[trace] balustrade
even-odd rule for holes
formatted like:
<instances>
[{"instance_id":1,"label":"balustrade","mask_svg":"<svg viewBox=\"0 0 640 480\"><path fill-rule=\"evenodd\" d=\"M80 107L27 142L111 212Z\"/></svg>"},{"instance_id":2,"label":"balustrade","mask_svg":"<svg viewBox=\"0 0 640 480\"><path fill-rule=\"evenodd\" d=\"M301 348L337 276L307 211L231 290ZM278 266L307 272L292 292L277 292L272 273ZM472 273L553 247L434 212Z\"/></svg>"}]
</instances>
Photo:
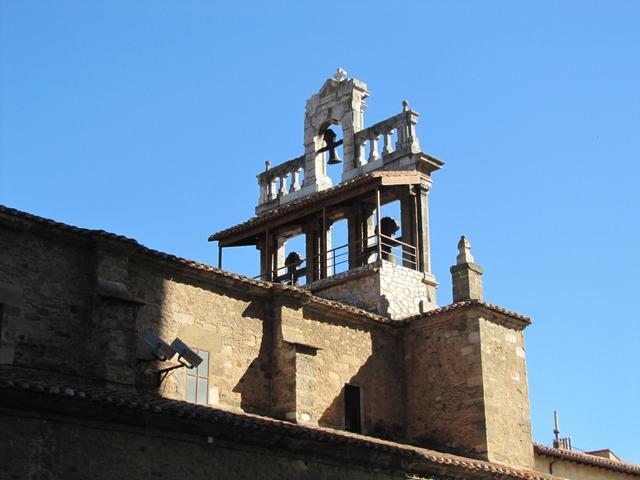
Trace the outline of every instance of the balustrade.
<instances>
[{"instance_id":1,"label":"balustrade","mask_svg":"<svg viewBox=\"0 0 640 480\"><path fill-rule=\"evenodd\" d=\"M380 161L384 164L398 154L417 152L420 148L416 134L416 126L418 114L408 108L406 100L403 104L403 111L399 114L359 131L354 134L354 153L355 157L353 165L357 168ZM267 160L265 171L257 176L260 187L260 194L259 205L268 203L301 190L303 185L302 177L304 173L304 156L301 156L274 167ZM394 145L394 135L397 140Z\"/></svg>"},{"instance_id":2,"label":"balustrade","mask_svg":"<svg viewBox=\"0 0 640 480\"><path fill-rule=\"evenodd\" d=\"M300 190L302 186L301 177L304 173L304 156L301 156L272 168L269 161L265 162L266 167L264 172L260 173L257 177L260 188L260 198L259 203L261 204L269 202L278 198Z\"/></svg>"},{"instance_id":3,"label":"balustrade","mask_svg":"<svg viewBox=\"0 0 640 480\"><path fill-rule=\"evenodd\" d=\"M402 113L357 132L355 136L356 166L362 166L380 159L384 161L385 157L397 152L407 152L419 150L419 146L415 128L417 121L418 114L408 109L408 104L403 102L404 109ZM382 135L383 143L382 150L380 153L379 144L379 139ZM393 143L393 138L394 132L397 138L395 145ZM369 155L365 155L368 147Z\"/></svg>"}]
</instances>

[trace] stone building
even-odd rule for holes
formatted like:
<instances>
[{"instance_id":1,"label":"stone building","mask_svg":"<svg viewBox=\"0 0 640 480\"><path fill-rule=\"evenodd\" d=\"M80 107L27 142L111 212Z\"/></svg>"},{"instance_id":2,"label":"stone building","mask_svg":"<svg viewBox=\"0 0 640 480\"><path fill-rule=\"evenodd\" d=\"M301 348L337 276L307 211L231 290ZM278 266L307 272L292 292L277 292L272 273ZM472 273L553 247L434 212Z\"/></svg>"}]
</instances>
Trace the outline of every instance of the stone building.
<instances>
[{"instance_id":1,"label":"stone building","mask_svg":"<svg viewBox=\"0 0 640 480\"><path fill-rule=\"evenodd\" d=\"M269 165L258 177L260 194L255 217L209 237L219 245L218 268L152 250L128 238L105 232L73 227L0 206L0 423L3 433L0 449L0 478L266 478L487 478L544 479L556 475L579 479L640 477L640 468L609 457L532 444L523 331L531 319L482 300L482 268L474 262L469 240L462 236L452 268L454 304L437 306L435 277L431 271L428 204L433 175L444 163L421 150L416 129L418 115L404 101L401 113L365 128L367 86L340 71L307 101L304 131L305 155L276 166ZM259 277L251 278L222 270L223 249L250 245L260 251ZM184 351L177 356L144 340L151 334L167 342L179 337L202 361L191 361ZM338 246L332 226L346 221L346 243ZM328 165L342 165L341 179L335 186L327 173ZM289 241L297 236L304 238L304 252L289 251ZM398 219L382 215L387 205L396 205Z\"/></svg>"}]
</instances>

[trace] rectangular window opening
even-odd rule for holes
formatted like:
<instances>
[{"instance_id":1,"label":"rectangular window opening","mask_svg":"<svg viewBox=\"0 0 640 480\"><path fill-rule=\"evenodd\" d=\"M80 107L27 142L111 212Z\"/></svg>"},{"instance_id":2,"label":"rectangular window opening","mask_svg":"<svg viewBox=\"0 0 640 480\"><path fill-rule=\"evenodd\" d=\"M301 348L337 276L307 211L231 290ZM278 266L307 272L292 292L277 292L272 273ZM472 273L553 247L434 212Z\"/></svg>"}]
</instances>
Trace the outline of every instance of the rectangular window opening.
<instances>
[{"instance_id":1,"label":"rectangular window opening","mask_svg":"<svg viewBox=\"0 0 640 480\"><path fill-rule=\"evenodd\" d=\"M348 431L356 433L362 433L361 405L361 391L360 387L353 385L345 384L344 395L345 428Z\"/></svg>"},{"instance_id":2,"label":"rectangular window opening","mask_svg":"<svg viewBox=\"0 0 640 480\"><path fill-rule=\"evenodd\" d=\"M192 369L186 369L186 394L185 398L188 402L206 405L208 404L208 368L209 352L194 348L194 352L200 356L203 360L199 366Z\"/></svg>"}]
</instances>

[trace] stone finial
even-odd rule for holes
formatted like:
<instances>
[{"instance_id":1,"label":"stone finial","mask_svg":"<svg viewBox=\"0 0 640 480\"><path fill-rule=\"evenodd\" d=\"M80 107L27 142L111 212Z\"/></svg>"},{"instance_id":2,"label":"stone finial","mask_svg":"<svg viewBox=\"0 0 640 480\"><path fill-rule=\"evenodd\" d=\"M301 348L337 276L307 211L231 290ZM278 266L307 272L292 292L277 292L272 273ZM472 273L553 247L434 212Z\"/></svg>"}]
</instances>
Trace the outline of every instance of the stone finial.
<instances>
[{"instance_id":1,"label":"stone finial","mask_svg":"<svg viewBox=\"0 0 640 480\"><path fill-rule=\"evenodd\" d=\"M481 277L484 270L480 266L474 263L474 259L471 253L471 245L466 236L462 236L458 244L458 254L456 258L456 264L449 269L452 275L453 303L471 300L483 300L483 286Z\"/></svg>"},{"instance_id":2,"label":"stone finial","mask_svg":"<svg viewBox=\"0 0 640 480\"><path fill-rule=\"evenodd\" d=\"M461 236L461 237L457 247L459 252L456 258L458 265L466 263L473 263L474 259L471 253L471 246L470 242L465 235Z\"/></svg>"},{"instance_id":3,"label":"stone finial","mask_svg":"<svg viewBox=\"0 0 640 480\"><path fill-rule=\"evenodd\" d=\"M339 82L341 82L347 78L347 74L346 70L345 70L340 67L338 67L336 72L333 77L333 79Z\"/></svg>"},{"instance_id":4,"label":"stone finial","mask_svg":"<svg viewBox=\"0 0 640 480\"><path fill-rule=\"evenodd\" d=\"M405 112L409 110L409 103L406 99L402 101L403 112L404 110Z\"/></svg>"}]
</instances>

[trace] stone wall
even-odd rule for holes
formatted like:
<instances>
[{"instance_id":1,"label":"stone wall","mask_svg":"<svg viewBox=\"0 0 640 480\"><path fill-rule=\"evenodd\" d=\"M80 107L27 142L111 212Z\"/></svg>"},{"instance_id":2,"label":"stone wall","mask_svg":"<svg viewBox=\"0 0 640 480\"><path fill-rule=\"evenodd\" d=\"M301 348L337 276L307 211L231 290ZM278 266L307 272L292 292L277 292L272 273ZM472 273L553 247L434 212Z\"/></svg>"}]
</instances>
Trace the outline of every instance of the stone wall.
<instances>
[{"instance_id":1,"label":"stone wall","mask_svg":"<svg viewBox=\"0 0 640 480\"><path fill-rule=\"evenodd\" d=\"M214 440L209 444L207 436L157 430L150 428L136 428L98 421L90 422L56 420L13 416L5 411L0 414L0 424L6 441L0 442L0 456L3 460L0 479L46 480L103 479L125 478L134 480L154 478L171 479L208 480L212 478L278 480L283 478L377 480L405 479L407 475L396 465L382 469L373 462L380 459L371 454L372 465L362 464L362 454L350 458L347 451L339 459L327 449L318 449L316 455L288 452L280 446L277 450L252 446L243 442L240 437L237 443Z\"/></svg>"},{"instance_id":2,"label":"stone wall","mask_svg":"<svg viewBox=\"0 0 640 480\"><path fill-rule=\"evenodd\" d=\"M81 236L7 231L2 230L1 248L10 254L1 256L0 303L2 307L2 353L5 363L18 366L42 368L101 381L124 388L137 388L140 392L157 391L158 370L177 365L176 359L166 363L155 359L142 339L151 330L169 343L177 336L192 347L209 352L207 404L219 407L287 418L300 422L344 428L344 384L351 383L362 387L364 430L380 436L400 438L403 427L403 385L401 333L398 328L326 308L322 310L294 298L274 300L273 293L265 287L252 287L226 279L213 272L205 272L150 254L135 244L90 240ZM160 386L159 393L169 398L186 399L186 368L172 370Z\"/></svg>"},{"instance_id":3,"label":"stone wall","mask_svg":"<svg viewBox=\"0 0 640 480\"><path fill-rule=\"evenodd\" d=\"M436 281L431 275L408 268L383 260L380 270L380 281L381 309L379 313L388 315L395 319L403 318L425 312L436 307Z\"/></svg>"},{"instance_id":4,"label":"stone wall","mask_svg":"<svg viewBox=\"0 0 640 480\"><path fill-rule=\"evenodd\" d=\"M349 270L350 271L340 273L328 278L319 280L305 286L313 293L321 297L355 306L373 312L379 312L381 308L380 297L379 263L375 262L367 265Z\"/></svg>"},{"instance_id":5,"label":"stone wall","mask_svg":"<svg viewBox=\"0 0 640 480\"><path fill-rule=\"evenodd\" d=\"M528 389L523 332L494 322L489 317L479 319L483 383L489 459L501 463L533 467L533 448L532 444Z\"/></svg>"},{"instance_id":6,"label":"stone wall","mask_svg":"<svg viewBox=\"0 0 640 480\"><path fill-rule=\"evenodd\" d=\"M191 347L209 352L209 382L208 403L255 413L268 413L270 409L270 388L269 383L270 355L268 319L270 315L269 301L263 297L243 293L241 289L224 288L210 279L202 278L169 267L140 259L131 262L130 275L131 290L145 305L140 311L137 326L139 339L152 329L168 343L178 336ZM186 368L173 371L163 383L161 390L163 395L173 398L185 399ZM138 386L149 385L149 378L161 365L156 361L152 366L138 371ZM138 358L149 357L149 352L145 344L138 342Z\"/></svg>"},{"instance_id":7,"label":"stone wall","mask_svg":"<svg viewBox=\"0 0 640 480\"><path fill-rule=\"evenodd\" d=\"M533 468L533 447L532 443L523 332L524 325L481 306L473 305L450 310L431 317L427 316L412 322L406 336L407 365L406 369L408 396L408 437L425 445L439 446L470 456L474 456L509 465Z\"/></svg>"},{"instance_id":8,"label":"stone wall","mask_svg":"<svg viewBox=\"0 0 640 480\"><path fill-rule=\"evenodd\" d=\"M94 259L92 251L77 248L71 241L59 242L38 235L24 234L19 229L0 228L0 301L2 305L0 356L0 363L46 369L53 369L70 374L87 375L87 354L85 346L89 333L88 317L93 303L92 295L94 282L93 265Z\"/></svg>"},{"instance_id":9,"label":"stone wall","mask_svg":"<svg viewBox=\"0 0 640 480\"><path fill-rule=\"evenodd\" d=\"M408 437L419 444L436 446L468 455L487 458L486 418L484 408L483 374L481 360L480 327L478 318L468 312L454 311L412 322L405 337L407 356L406 369L408 397Z\"/></svg>"},{"instance_id":10,"label":"stone wall","mask_svg":"<svg viewBox=\"0 0 640 480\"><path fill-rule=\"evenodd\" d=\"M344 429L344 393L345 383L361 387L363 432L386 438L402 438L404 418L403 350L401 329L390 325L356 322L352 319L323 314L285 302L281 303L282 339L293 351L295 356L296 394L298 398L298 420L307 423Z\"/></svg>"},{"instance_id":11,"label":"stone wall","mask_svg":"<svg viewBox=\"0 0 640 480\"><path fill-rule=\"evenodd\" d=\"M306 287L319 296L352 305L387 316L393 319L401 319L427 311L436 307L436 281L431 275L398 265L391 261L383 260L314 282Z\"/></svg>"},{"instance_id":12,"label":"stone wall","mask_svg":"<svg viewBox=\"0 0 640 480\"><path fill-rule=\"evenodd\" d=\"M0 328L0 360L3 364L45 370L71 375L114 388L156 393L175 399L186 399L186 369L174 369L157 389L158 371L177 363L154 360L142 337L151 329L169 343L177 336L191 346L209 353L207 401L209 405L278 417L321 426L344 428L344 390L346 383L361 387L363 433L386 438L408 439L417 444L483 457L509 464L531 466L529 417L522 332L489 313L481 304L449 310L445 308L405 322L396 322L314 297L302 290L256 282L143 248L134 241L100 233L25 221L22 226L6 228L7 218L0 216ZM351 276L324 280L324 290L346 303L350 289L357 285L378 302L392 300L383 310L397 319L420 307L413 302L434 287L413 277L423 274L384 262L360 270L358 280ZM368 283L380 278L377 291Z\"/></svg>"}]
</instances>

